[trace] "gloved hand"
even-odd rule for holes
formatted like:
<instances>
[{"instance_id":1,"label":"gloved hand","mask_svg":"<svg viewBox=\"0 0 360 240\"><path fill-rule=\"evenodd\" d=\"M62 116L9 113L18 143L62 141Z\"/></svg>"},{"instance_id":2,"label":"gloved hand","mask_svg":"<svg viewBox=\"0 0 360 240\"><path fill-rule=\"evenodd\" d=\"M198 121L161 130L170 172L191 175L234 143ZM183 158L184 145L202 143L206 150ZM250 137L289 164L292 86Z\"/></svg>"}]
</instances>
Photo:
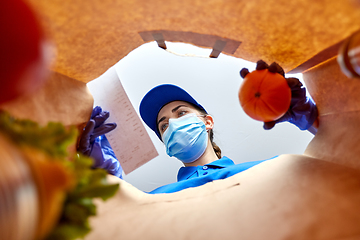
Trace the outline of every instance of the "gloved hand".
<instances>
[{"instance_id":1,"label":"gloved hand","mask_svg":"<svg viewBox=\"0 0 360 240\"><path fill-rule=\"evenodd\" d=\"M89 156L92 151L92 147L96 138L109 132L116 128L116 123L110 123L104 124L104 122L108 119L110 114L106 111L102 111L102 107L96 106L93 110L89 121L85 127L83 132L80 138L77 151L87 156Z\"/></svg>"},{"instance_id":2,"label":"gloved hand","mask_svg":"<svg viewBox=\"0 0 360 240\"><path fill-rule=\"evenodd\" d=\"M312 99L306 96L306 90L300 81L296 78L285 78L291 90L291 97L292 95L290 106L287 112L280 118L274 121L268 122L264 122L263 128L267 130L271 129L278 123L282 122L287 121L297 126L301 130L306 130L310 128L317 119L318 115L318 110L315 104ZM262 70L267 69L273 73L278 73L285 77L285 73L282 67L280 67L277 63L273 63L269 66L267 63L260 59L257 63L256 70ZM244 78L249 73L248 69L244 68L240 72L241 77Z\"/></svg>"},{"instance_id":3,"label":"gloved hand","mask_svg":"<svg viewBox=\"0 0 360 240\"><path fill-rule=\"evenodd\" d=\"M109 117L109 112L103 111L101 107L97 106L93 110L89 121L85 127L83 132L80 138L77 150L84 155L92 157L94 160L93 168L102 168L107 170L111 174L121 178L122 173L122 169L119 162L116 157L111 147L104 134L109 132L116 128L116 123L104 123Z\"/></svg>"},{"instance_id":4,"label":"gloved hand","mask_svg":"<svg viewBox=\"0 0 360 240\"><path fill-rule=\"evenodd\" d=\"M122 178L122 168L119 161L117 159L105 135L102 135L95 139L95 141L93 145L93 149L90 156L94 159L94 160L93 168L99 168L106 169L108 173L116 176L120 178Z\"/></svg>"}]
</instances>

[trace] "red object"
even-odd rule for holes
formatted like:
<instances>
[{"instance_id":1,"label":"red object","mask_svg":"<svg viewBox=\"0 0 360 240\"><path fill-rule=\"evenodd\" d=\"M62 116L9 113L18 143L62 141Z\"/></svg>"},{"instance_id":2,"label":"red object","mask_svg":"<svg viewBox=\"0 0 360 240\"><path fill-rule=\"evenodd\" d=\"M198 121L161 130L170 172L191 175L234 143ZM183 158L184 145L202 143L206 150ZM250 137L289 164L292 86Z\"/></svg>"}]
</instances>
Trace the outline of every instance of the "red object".
<instances>
[{"instance_id":1,"label":"red object","mask_svg":"<svg viewBox=\"0 0 360 240\"><path fill-rule=\"evenodd\" d=\"M279 118L285 114L289 108L291 100L291 90L288 85L286 79L281 75L277 73L271 73L266 69L264 70L256 70L246 75L242 84L239 90L239 97L240 103L245 113L253 119L265 122L273 121Z\"/></svg>"},{"instance_id":2,"label":"red object","mask_svg":"<svg viewBox=\"0 0 360 240\"><path fill-rule=\"evenodd\" d=\"M37 89L44 82L47 71L48 62L45 49L46 43L42 29L37 20L36 16L29 6L21 0L8 0L4 1L0 1L0 30L1 34L0 43L0 103L8 101Z\"/></svg>"}]
</instances>

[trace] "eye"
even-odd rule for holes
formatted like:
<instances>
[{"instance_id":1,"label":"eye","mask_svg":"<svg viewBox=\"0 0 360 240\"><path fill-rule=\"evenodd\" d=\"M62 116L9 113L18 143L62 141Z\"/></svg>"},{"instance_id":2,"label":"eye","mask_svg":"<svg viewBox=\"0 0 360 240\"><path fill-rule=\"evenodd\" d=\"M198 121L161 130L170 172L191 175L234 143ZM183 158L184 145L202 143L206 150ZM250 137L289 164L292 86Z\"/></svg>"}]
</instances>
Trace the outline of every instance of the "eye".
<instances>
[{"instance_id":1,"label":"eye","mask_svg":"<svg viewBox=\"0 0 360 240\"><path fill-rule=\"evenodd\" d=\"M160 127L160 131L163 132L167 129L168 125L168 123L163 123Z\"/></svg>"},{"instance_id":2,"label":"eye","mask_svg":"<svg viewBox=\"0 0 360 240\"><path fill-rule=\"evenodd\" d=\"M187 111L183 110L180 110L178 113L178 117L182 117L180 116L186 115Z\"/></svg>"}]
</instances>

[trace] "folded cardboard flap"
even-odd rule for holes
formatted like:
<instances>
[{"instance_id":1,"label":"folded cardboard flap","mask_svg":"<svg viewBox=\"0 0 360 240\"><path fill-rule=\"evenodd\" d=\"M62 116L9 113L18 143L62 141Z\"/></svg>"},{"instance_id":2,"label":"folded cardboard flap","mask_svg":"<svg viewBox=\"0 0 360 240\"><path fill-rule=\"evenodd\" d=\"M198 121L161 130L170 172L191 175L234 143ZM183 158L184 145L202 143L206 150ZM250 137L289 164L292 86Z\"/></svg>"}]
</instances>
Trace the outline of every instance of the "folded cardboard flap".
<instances>
[{"instance_id":1,"label":"folded cardboard flap","mask_svg":"<svg viewBox=\"0 0 360 240\"><path fill-rule=\"evenodd\" d=\"M342 72L336 58L335 57L310 69L302 74L308 90L318 107L319 111L319 127L318 132L308 146L305 152L306 155L338 163L347 166L360 169L360 163L359 159L360 153L360 137L359 132L360 128L359 124L360 114L360 81L357 79L350 79Z\"/></svg>"},{"instance_id":2,"label":"folded cardboard flap","mask_svg":"<svg viewBox=\"0 0 360 240\"><path fill-rule=\"evenodd\" d=\"M282 155L277 158L260 164L250 169L223 180L217 180L199 187L186 189L176 193L152 195L141 192L130 184L111 177L113 181L118 181L122 184L116 196L106 202L97 201L98 209L97 216L91 219L92 231L85 239L236 239L342 239L348 236L360 236L360 230L357 225L360 220L360 208L357 204L360 200L360 176L357 170L320 160L300 155Z\"/></svg>"},{"instance_id":3,"label":"folded cardboard flap","mask_svg":"<svg viewBox=\"0 0 360 240\"><path fill-rule=\"evenodd\" d=\"M173 1L164 4L164 0L140 0L135 2L124 0L98 0L90 1L80 0L73 2L38 0L28 0L38 13L44 26L53 38L58 50L58 56L55 71L81 81L88 82L98 77L133 50L148 41L155 41L151 33L146 41L141 37L142 33L161 32L165 41L187 42L199 46L214 47L214 42L208 43L211 36L215 36L220 40L228 39L227 43L222 52L253 62L262 59L268 62L276 61L288 71L300 65L321 51L339 42L355 31L359 29L360 7L358 1L349 0L339 1L317 0L296 0L292 1L266 0L211 1L201 0L195 1L191 0ZM232 43L241 43L234 53L226 50Z\"/></svg>"},{"instance_id":4,"label":"folded cardboard flap","mask_svg":"<svg viewBox=\"0 0 360 240\"><path fill-rule=\"evenodd\" d=\"M74 125L76 126L87 122L90 117L93 106L93 98L88 89L85 83L76 80L56 72L53 72L42 88L30 95L20 97L10 102L0 105L0 109L7 111L14 117L22 119L30 119L42 125L44 125L51 121L54 122L60 122L66 126Z\"/></svg>"}]
</instances>

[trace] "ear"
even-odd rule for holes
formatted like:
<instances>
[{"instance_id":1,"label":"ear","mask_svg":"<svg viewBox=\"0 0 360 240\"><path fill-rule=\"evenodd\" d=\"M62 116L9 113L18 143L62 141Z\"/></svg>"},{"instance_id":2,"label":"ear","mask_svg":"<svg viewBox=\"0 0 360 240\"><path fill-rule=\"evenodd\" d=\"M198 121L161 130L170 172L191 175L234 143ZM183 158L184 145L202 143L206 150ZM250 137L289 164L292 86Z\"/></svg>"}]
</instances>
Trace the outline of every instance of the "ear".
<instances>
[{"instance_id":1,"label":"ear","mask_svg":"<svg viewBox=\"0 0 360 240\"><path fill-rule=\"evenodd\" d=\"M205 118L205 122L206 130L213 129L214 125L214 121L212 116L210 115L206 115Z\"/></svg>"}]
</instances>

